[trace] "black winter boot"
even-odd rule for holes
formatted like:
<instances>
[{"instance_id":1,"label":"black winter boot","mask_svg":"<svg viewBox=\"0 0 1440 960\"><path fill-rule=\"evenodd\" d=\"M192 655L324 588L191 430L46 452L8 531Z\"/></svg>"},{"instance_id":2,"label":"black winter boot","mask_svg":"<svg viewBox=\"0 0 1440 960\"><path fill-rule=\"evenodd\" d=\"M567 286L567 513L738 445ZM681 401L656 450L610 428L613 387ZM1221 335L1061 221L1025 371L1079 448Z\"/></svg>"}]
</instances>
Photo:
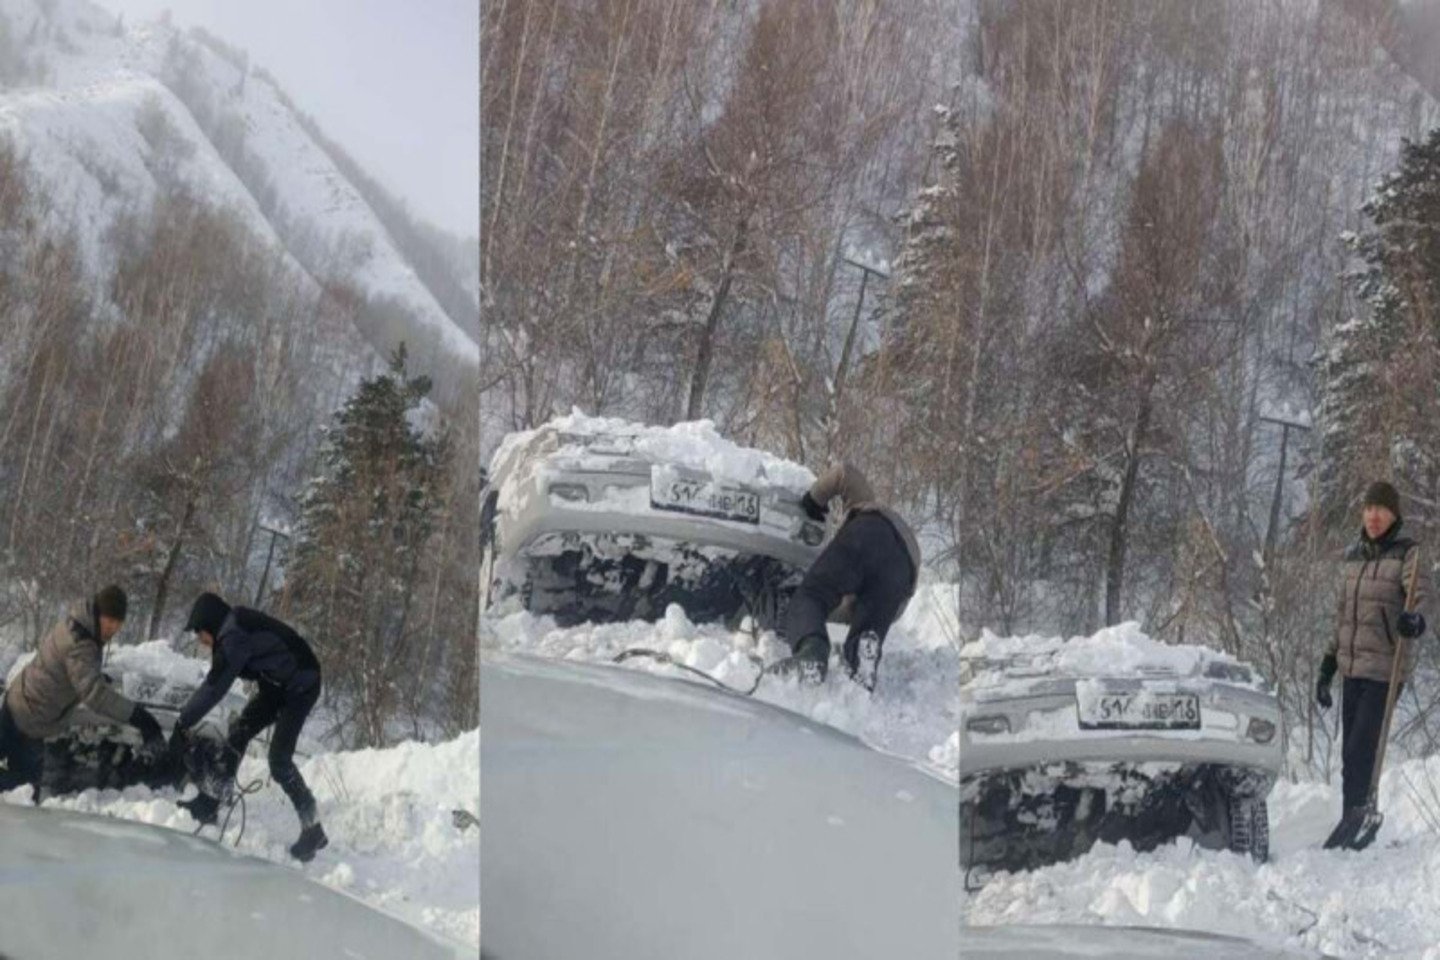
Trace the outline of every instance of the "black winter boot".
<instances>
[{"instance_id":1,"label":"black winter boot","mask_svg":"<svg viewBox=\"0 0 1440 960\"><path fill-rule=\"evenodd\" d=\"M313 823L303 828L297 841L289 847L289 852L293 857L302 862L310 862L318 851L328 846L328 839L320 823Z\"/></svg>"},{"instance_id":2,"label":"black winter boot","mask_svg":"<svg viewBox=\"0 0 1440 960\"><path fill-rule=\"evenodd\" d=\"M204 793L200 793L190 800L179 801L177 805L188 812L192 818L202 825L212 825L218 822L219 801L215 798Z\"/></svg>"}]
</instances>

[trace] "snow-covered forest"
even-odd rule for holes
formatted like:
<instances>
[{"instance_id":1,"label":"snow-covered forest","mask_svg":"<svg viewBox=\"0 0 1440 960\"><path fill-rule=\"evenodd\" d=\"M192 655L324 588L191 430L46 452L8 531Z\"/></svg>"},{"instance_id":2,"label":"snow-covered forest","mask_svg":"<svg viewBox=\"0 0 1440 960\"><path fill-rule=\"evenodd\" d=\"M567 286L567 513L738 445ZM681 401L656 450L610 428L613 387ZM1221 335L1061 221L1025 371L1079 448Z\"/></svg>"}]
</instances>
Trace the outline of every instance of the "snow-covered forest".
<instances>
[{"instance_id":1,"label":"snow-covered forest","mask_svg":"<svg viewBox=\"0 0 1440 960\"><path fill-rule=\"evenodd\" d=\"M458 733L476 724L475 669L476 357L474 242L421 223L302 111L259 64L221 38L171 22L132 23L81 0L5 0L0 5L0 436L0 674L52 624L59 609L113 578L132 595L130 640L175 635L196 593L208 589L296 620L322 651L338 716L366 718L332 730L347 745L382 746L420 731ZM373 534L393 505L415 508L397 522L394 543ZM396 377L389 361L403 345L407 363Z\"/></svg>"}]
</instances>

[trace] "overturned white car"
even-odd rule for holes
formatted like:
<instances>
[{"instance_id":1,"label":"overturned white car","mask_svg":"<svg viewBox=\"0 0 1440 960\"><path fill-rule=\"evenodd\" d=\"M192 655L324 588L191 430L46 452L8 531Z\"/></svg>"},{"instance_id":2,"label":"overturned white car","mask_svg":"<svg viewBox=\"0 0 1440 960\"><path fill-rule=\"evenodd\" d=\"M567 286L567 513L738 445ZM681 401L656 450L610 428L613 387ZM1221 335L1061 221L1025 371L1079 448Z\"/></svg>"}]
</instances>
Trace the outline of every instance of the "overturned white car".
<instances>
[{"instance_id":1,"label":"overturned white car","mask_svg":"<svg viewBox=\"0 0 1440 960\"><path fill-rule=\"evenodd\" d=\"M693 622L737 622L748 613L762 628L777 625L801 575L818 554L825 527L808 519L798 502L814 478L808 470L778 457L726 441L705 421L660 429L622 420L590 418L577 413L506 438L493 460L481 498L481 611L503 609L507 603L554 617L561 624L660 618L669 604L679 604Z\"/></svg>"},{"instance_id":2,"label":"overturned white car","mask_svg":"<svg viewBox=\"0 0 1440 960\"><path fill-rule=\"evenodd\" d=\"M137 784L158 787L176 783L184 770L140 758L141 736L134 728L97 715L82 704L75 708L65 732L46 741L40 786L42 796L58 796L90 789L120 789ZM168 736L181 707L203 681L208 665L202 660L178 654L167 641L148 641L135 646L106 646L103 670L114 686L129 699L147 706ZM230 720L243 709L247 698L233 687L209 714L198 734L217 740L224 734ZM17 659L5 679L7 685L33 657L33 652Z\"/></svg>"},{"instance_id":3,"label":"overturned white car","mask_svg":"<svg viewBox=\"0 0 1440 960\"><path fill-rule=\"evenodd\" d=\"M1246 853L1262 862L1268 855L1267 796L1282 766L1278 699L1254 670L1230 656L1201 647L1157 643L1130 623L1079 639L984 637L961 650L961 861L968 868L1025 870L1081 854L1097 841L1125 841L1146 850L1187 834L1203 845Z\"/></svg>"}]
</instances>

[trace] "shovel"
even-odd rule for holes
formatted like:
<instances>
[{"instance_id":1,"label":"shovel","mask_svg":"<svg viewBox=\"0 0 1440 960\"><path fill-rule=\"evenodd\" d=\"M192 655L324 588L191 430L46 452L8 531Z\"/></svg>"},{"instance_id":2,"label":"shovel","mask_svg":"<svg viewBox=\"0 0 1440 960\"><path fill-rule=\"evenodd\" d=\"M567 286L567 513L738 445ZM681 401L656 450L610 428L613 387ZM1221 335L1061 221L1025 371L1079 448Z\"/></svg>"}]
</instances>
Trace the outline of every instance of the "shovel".
<instances>
[{"instance_id":1,"label":"shovel","mask_svg":"<svg viewBox=\"0 0 1440 960\"><path fill-rule=\"evenodd\" d=\"M1348 811L1324 843L1324 849L1342 848L1362 851L1373 842L1383 822L1383 815L1378 807L1378 792L1392 719L1401 681L1407 641L1406 637L1397 634L1381 730L1370 781L1366 806ZM1420 566L1418 552L1406 592L1405 612L1413 612L1416 582Z\"/></svg>"}]
</instances>

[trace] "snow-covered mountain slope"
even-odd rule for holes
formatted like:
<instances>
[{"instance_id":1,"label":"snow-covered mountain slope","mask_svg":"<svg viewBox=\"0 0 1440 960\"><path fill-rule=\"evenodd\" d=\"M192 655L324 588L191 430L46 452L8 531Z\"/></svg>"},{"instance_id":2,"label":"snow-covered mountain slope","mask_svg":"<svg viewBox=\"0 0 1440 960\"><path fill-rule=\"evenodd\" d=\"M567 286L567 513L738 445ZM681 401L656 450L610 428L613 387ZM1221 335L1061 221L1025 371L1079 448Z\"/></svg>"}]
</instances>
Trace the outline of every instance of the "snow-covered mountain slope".
<instances>
[{"instance_id":1,"label":"snow-covered mountain slope","mask_svg":"<svg viewBox=\"0 0 1440 960\"><path fill-rule=\"evenodd\" d=\"M470 318L449 315L383 224L379 214L328 151L314 126L265 73L219 42L185 32L167 23L127 24L84 0L0 0L0 77L0 136L13 143L45 185L48 216L76 235L87 264L97 279L109 275L108 233L122 214L147 207L167 180L185 186L212 203L230 209L259 240L287 252L295 269L319 284L342 282L364 295L399 307L405 316L403 334L417 359L439 352L471 366L478 361L477 333ZM382 355L390 348L370 332L370 346Z\"/></svg>"},{"instance_id":2,"label":"snow-covered mountain slope","mask_svg":"<svg viewBox=\"0 0 1440 960\"><path fill-rule=\"evenodd\" d=\"M1350 958L1406 957L1415 960L1440 960L1440 917L1434 908L1440 893L1440 824L1435 821L1440 784L1440 759L1407 761L1384 773L1379 801L1387 818L1374 846L1361 853L1320 849L1340 815L1340 784L1279 782L1270 796L1271 862L1259 867L1244 856L1194 847L1187 839L1142 855L1126 846L1099 845L1081 859L1026 873L997 875L963 902L963 916L971 925L1072 923L1150 926L1218 932Z\"/></svg>"},{"instance_id":3,"label":"snow-covered mountain slope","mask_svg":"<svg viewBox=\"0 0 1440 960\"><path fill-rule=\"evenodd\" d=\"M331 845L303 868L290 858L286 849L298 833L298 821L285 795L268 780L264 756L247 756L237 776L241 785L260 780L264 788L247 798L240 851L288 866L451 940L479 947L479 829L457 825L453 811L479 812L479 731L473 731L441 744L406 743L389 749L317 754L300 760L300 769L314 792ZM122 791L88 791L77 796L46 800L42 807L102 814L192 833L196 824L176 804L181 794L138 787ZM28 787L0 794L0 802L28 805ZM230 844L240 832L240 811L236 809L224 843ZM214 838L216 828L206 828L202 835Z\"/></svg>"}]
</instances>

